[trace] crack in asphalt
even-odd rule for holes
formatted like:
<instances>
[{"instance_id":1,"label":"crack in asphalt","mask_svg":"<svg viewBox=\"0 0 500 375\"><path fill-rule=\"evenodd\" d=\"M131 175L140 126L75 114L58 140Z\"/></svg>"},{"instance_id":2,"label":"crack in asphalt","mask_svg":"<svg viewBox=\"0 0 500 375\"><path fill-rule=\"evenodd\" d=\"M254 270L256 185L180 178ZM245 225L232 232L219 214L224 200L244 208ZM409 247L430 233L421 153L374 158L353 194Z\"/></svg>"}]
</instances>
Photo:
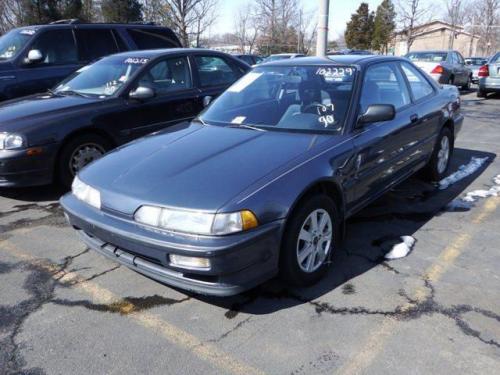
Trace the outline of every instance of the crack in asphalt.
<instances>
[{"instance_id":1,"label":"crack in asphalt","mask_svg":"<svg viewBox=\"0 0 500 375\"><path fill-rule=\"evenodd\" d=\"M18 270L29 272L23 284L23 288L30 297L13 306L0 305L0 332L3 336L0 340L0 374L15 374L44 375L45 371L39 367L25 369L26 363L20 352L23 347L16 342L23 325L30 316L41 309L45 305L49 303L66 306L81 306L93 311L117 313L123 315L164 305L171 305L183 302L192 297L188 297L178 300L167 298L157 295L145 297L127 297L109 304L95 304L87 300L72 301L55 298L55 291L57 287L68 288L72 287L77 283L61 281L69 273L68 269L75 259L89 252L88 248L76 254L65 257L60 264L49 263L44 260L40 260L36 263L30 262L6 263L0 261L0 274L5 274ZM78 281L82 282L94 279L117 269L118 266ZM46 269L48 264L51 269Z\"/></svg>"},{"instance_id":2,"label":"crack in asphalt","mask_svg":"<svg viewBox=\"0 0 500 375\"><path fill-rule=\"evenodd\" d=\"M250 316L245 319L239 322L232 328L221 335L217 338L216 339L212 339L205 341L208 343L217 343L226 338L233 333L239 329L253 318Z\"/></svg>"},{"instance_id":3,"label":"crack in asphalt","mask_svg":"<svg viewBox=\"0 0 500 375\"><path fill-rule=\"evenodd\" d=\"M42 211L48 214L48 215L36 219L24 218L19 219L7 224L0 224L0 234L4 234L21 228L34 227L45 225L55 227L66 227L67 223L63 211L58 203L52 203L47 205L33 204L16 205L13 210L0 213L0 218L6 217L13 214L34 209Z\"/></svg>"}]
</instances>

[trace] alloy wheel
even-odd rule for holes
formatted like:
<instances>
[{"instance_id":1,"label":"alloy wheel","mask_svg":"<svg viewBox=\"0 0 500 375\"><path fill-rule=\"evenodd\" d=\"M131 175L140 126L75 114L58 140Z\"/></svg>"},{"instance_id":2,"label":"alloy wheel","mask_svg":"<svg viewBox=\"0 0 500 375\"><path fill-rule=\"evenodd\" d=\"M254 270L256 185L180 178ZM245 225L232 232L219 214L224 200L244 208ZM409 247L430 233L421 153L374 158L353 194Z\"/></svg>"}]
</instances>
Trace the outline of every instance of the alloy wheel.
<instances>
[{"instance_id":1,"label":"alloy wheel","mask_svg":"<svg viewBox=\"0 0 500 375\"><path fill-rule=\"evenodd\" d=\"M438 158L437 169L440 174L444 173L446 171L448 164L450 153L450 142L448 137L447 136L443 136L440 143L440 148L438 154Z\"/></svg>"},{"instance_id":2,"label":"alloy wheel","mask_svg":"<svg viewBox=\"0 0 500 375\"><path fill-rule=\"evenodd\" d=\"M301 227L297 243L297 261L301 270L307 273L315 272L323 264L329 253L333 237L333 227L332 220L329 213L323 209L317 209L308 215Z\"/></svg>"},{"instance_id":3,"label":"alloy wheel","mask_svg":"<svg viewBox=\"0 0 500 375\"><path fill-rule=\"evenodd\" d=\"M105 151L101 145L93 143L86 143L76 148L71 155L69 164L69 168L74 177L82 168L93 161L98 159L104 155Z\"/></svg>"}]
</instances>

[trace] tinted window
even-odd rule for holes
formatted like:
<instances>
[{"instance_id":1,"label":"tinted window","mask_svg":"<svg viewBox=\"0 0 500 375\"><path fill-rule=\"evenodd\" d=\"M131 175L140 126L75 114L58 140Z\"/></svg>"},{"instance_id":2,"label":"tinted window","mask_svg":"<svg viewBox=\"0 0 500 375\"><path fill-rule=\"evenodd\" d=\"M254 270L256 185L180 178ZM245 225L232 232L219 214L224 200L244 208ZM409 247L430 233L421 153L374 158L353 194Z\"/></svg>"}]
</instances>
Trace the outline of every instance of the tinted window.
<instances>
[{"instance_id":1,"label":"tinted window","mask_svg":"<svg viewBox=\"0 0 500 375\"><path fill-rule=\"evenodd\" d=\"M85 61L92 61L98 58L118 52L118 49L110 29L82 29L76 30L76 34L79 45L80 58Z\"/></svg>"},{"instance_id":2,"label":"tinted window","mask_svg":"<svg viewBox=\"0 0 500 375\"><path fill-rule=\"evenodd\" d=\"M177 58L173 58L162 61L156 64L147 72L143 75L139 82L139 85L153 88L157 94L162 94L187 89L192 87L191 78L188 64L186 57L181 57Z\"/></svg>"},{"instance_id":3,"label":"tinted window","mask_svg":"<svg viewBox=\"0 0 500 375\"><path fill-rule=\"evenodd\" d=\"M253 58L251 56L243 55L238 57L240 58L238 59L240 59L250 65L253 65L254 63Z\"/></svg>"},{"instance_id":4,"label":"tinted window","mask_svg":"<svg viewBox=\"0 0 500 375\"><path fill-rule=\"evenodd\" d=\"M431 94L434 92L433 88L425 78L419 71L409 64L403 62L402 67L404 72L409 82L411 91L412 91L414 99L418 100Z\"/></svg>"},{"instance_id":5,"label":"tinted window","mask_svg":"<svg viewBox=\"0 0 500 375\"><path fill-rule=\"evenodd\" d=\"M68 29L49 30L42 33L34 42L30 48L31 50L35 49L40 50L43 56L42 62L48 64L60 64L73 63L78 61L78 55L72 31Z\"/></svg>"},{"instance_id":6,"label":"tinted window","mask_svg":"<svg viewBox=\"0 0 500 375\"><path fill-rule=\"evenodd\" d=\"M201 86L204 87L222 85L229 85L238 79L240 75L235 72L232 68L223 58L216 56L196 56L195 58Z\"/></svg>"},{"instance_id":7,"label":"tinted window","mask_svg":"<svg viewBox=\"0 0 500 375\"><path fill-rule=\"evenodd\" d=\"M165 30L145 29L127 29L129 34L139 49L150 49L171 48L178 47L174 40L172 40L171 34Z\"/></svg>"},{"instance_id":8,"label":"tinted window","mask_svg":"<svg viewBox=\"0 0 500 375\"><path fill-rule=\"evenodd\" d=\"M413 61L426 62L439 62L446 61L447 57L447 53L443 52L413 52L415 53L410 53L406 55L406 57Z\"/></svg>"},{"instance_id":9,"label":"tinted window","mask_svg":"<svg viewBox=\"0 0 500 375\"><path fill-rule=\"evenodd\" d=\"M316 132L338 132L342 130L346 113L350 103L355 72L355 68L347 66L330 66L281 66L257 67L226 90L202 115L202 119L211 124L223 126L231 124L231 126L250 125L259 127L269 130L300 130Z\"/></svg>"},{"instance_id":10,"label":"tinted window","mask_svg":"<svg viewBox=\"0 0 500 375\"><path fill-rule=\"evenodd\" d=\"M129 49L123 40L122 36L120 34L117 30L112 30L112 32L117 44L120 51L128 51Z\"/></svg>"},{"instance_id":11,"label":"tinted window","mask_svg":"<svg viewBox=\"0 0 500 375\"><path fill-rule=\"evenodd\" d=\"M397 109L402 107L410 103L410 96L406 84L400 71L394 64L377 64L369 67L365 74L360 102L362 112L365 112L369 105L376 104L392 104Z\"/></svg>"}]
</instances>

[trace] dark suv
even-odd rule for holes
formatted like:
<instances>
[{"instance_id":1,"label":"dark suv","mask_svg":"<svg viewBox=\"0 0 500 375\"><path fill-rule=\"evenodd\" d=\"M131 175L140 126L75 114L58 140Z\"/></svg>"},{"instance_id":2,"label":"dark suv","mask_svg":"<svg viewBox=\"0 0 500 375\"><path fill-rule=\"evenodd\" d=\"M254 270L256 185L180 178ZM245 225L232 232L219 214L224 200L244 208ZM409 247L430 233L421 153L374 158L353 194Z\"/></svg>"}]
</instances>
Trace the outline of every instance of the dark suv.
<instances>
[{"instance_id":1,"label":"dark suv","mask_svg":"<svg viewBox=\"0 0 500 375\"><path fill-rule=\"evenodd\" d=\"M179 40L172 30L150 24L84 24L74 20L68 20L47 25L31 26L14 29L0 37L0 100L8 99L44 91L53 86L76 70L92 61L104 56L123 51L149 49L181 47Z\"/></svg>"}]
</instances>

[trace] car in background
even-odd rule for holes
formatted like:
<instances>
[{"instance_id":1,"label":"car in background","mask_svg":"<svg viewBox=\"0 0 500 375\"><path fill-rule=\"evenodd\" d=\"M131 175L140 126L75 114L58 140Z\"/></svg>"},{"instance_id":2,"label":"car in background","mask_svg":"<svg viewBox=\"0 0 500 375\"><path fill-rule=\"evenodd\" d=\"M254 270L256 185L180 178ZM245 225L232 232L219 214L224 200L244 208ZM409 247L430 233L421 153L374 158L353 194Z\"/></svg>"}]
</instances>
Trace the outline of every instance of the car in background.
<instances>
[{"instance_id":1,"label":"car in background","mask_svg":"<svg viewBox=\"0 0 500 375\"><path fill-rule=\"evenodd\" d=\"M264 63L282 60L292 59L301 57L305 57L305 55L304 54L294 53L284 53L280 54L273 54L265 58L262 62Z\"/></svg>"},{"instance_id":2,"label":"car in background","mask_svg":"<svg viewBox=\"0 0 500 375\"><path fill-rule=\"evenodd\" d=\"M500 52L498 52L493 56L492 56L488 62L479 69L478 74L479 78L477 96L479 97L486 98L488 93L496 92L500 92Z\"/></svg>"},{"instance_id":3,"label":"car in background","mask_svg":"<svg viewBox=\"0 0 500 375\"><path fill-rule=\"evenodd\" d=\"M250 65L250 66L257 65L263 62L264 58L260 56L251 54L240 54L238 55L233 55L236 57L240 59Z\"/></svg>"},{"instance_id":4,"label":"car in background","mask_svg":"<svg viewBox=\"0 0 500 375\"><path fill-rule=\"evenodd\" d=\"M488 59L483 57L469 57L464 59L467 66L472 72L472 83L473 83L477 84L479 80L478 74L479 70L480 67L484 65L488 62Z\"/></svg>"},{"instance_id":5,"label":"car in background","mask_svg":"<svg viewBox=\"0 0 500 375\"><path fill-rule=\"evenodd\" d=\"M472 80L472 71L467 66L463 57L458 51L446 50L431 50L427 51L413 51L404 56L417 66L427 73L438 82L442 84L449 84L458 86L465 90L469 90Z\"/></svg>"},{"instance_id":6,"label":"car in background","mask_svg":"<svg viewBox=\"0 0 500 375\"><path fill-rule=\"evenodd\" d=\"M454 141L463 123L457 87L439 85L404 58L348 55L325 58L315 57L285 60L259 65L229 88L187 127L149 136L114 151L82 170L75 179L71 193L64 196L60 202L72 227L76 229L88 247L111 259L161 282L200 293L224 296L242 292L280 273L289 283L305 286L315 283L325 274L333 252L339 251L346 219L419 170L424 169L429 179L437 181L445 176L453 153Z\"/></svg>"},{"instance_id":7,"label":"car in background","mask_svg":"<svg viewBox=\"0 0 500 375\"><path fill-rule=\"evenodd\" d=\"M373 53L367 50L347 49L343 49L345 50L334 51L330 51L326 54L329 55L333 56L338 55L373 55Z\"/></svg>"},{"instance_id":8,"label":"car in background","mask_svg":"<svg viewBox=\"0 0 500 375\"><path fill-rule=\"evenodd\" d=\"M213 99L248 71L250 67L242 61L224 53L200 49L180 49L134 51L108 56L80 69L47 93L14 99L0 103L0 187L6 187L48 184L55 180L68 187L79 170L111 149L142 136L193 118Z\"/></svg>"},{"instance_id":9,"label":"car in background","mask_svg":"<svg viewBox=\"0 0 500 375\"><path fill-rule=\"evenodd\" d=\"M70 74L85 65L101 57L122 51L135 50L182 47L176 35L171 29L150 24L90 24L80 23L76 20L68 20L45 25L29 26L14 29L0 37L0 100L8 99L43 92L55 85Z\"/></svg>"}]
</instances>

